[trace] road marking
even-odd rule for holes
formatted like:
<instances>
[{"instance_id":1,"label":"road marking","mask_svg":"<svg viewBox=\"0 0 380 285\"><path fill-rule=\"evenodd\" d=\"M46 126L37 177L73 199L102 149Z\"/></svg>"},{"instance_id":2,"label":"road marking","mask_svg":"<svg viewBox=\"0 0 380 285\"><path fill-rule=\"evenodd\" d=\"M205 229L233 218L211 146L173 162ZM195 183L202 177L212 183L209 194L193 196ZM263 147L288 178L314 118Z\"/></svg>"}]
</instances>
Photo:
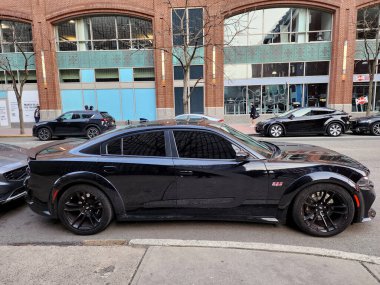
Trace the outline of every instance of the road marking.
<instances>
[{"instance_id":1,"label":"road marking","mask_svg":"<svg viewBox=\"0 0 380 285\"><path fill-rule=\"evenodd\" d=\"M334 250L319 248L298 246L284 245L279 244L257 243L242 242L220 241L183 240L165 239L131 239L128 244L132 246L165 246L188 247L201 247L216 248L237 249L256 250L261 251L278 252L310 255L328 257L370 263L380 265L380 257Z\"/></svg>"}]
</instances>

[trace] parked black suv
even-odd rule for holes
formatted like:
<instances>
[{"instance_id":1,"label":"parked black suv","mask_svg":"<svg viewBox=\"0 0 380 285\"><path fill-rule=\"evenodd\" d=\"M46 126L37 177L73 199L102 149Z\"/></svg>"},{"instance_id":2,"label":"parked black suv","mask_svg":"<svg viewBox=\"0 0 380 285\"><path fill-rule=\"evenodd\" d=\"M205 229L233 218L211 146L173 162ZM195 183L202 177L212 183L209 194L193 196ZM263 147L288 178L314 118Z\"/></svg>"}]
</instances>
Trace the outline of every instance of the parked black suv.
<instances>
[{"instance_id":1,"label":"parked black suv","mask_svg":"<svg viewBox=\"0 0 380 285\"><path fill-rule=\"evenodd\" d=\"M106 112L96 111L71 111L63 114L56 119L51 121L46 121L38 123L33 126L33 136L38 137L40 140L45 141L50 140L54 136L61 138L75 136L87 136L88 138L92 138L108 130L116 128L115 119Z\"/></svg>"}]
</instances>

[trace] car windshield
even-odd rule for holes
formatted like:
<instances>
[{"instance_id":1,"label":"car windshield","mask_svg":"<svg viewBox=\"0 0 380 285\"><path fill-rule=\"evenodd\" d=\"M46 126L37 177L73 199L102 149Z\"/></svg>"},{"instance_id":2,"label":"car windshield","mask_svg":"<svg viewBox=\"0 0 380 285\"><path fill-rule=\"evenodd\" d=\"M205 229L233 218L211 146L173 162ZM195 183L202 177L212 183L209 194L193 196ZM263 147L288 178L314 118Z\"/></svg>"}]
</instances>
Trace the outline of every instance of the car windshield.
<instances>
[{"instance_id":1,"label":"car windshield","mask_svg":"<svg viewBox=\"0 0 380 285\"><path fill-rule=\"evenodd\" d=\"M249 136L240 132L233 128L225 124L210 124L210 126L213 126L218 128L226 132L234 137L248 147L258 153L267 158L269 158L273 155L273 151L270 147L265 144L261 142L256 140Z\"/></svg>"},{"instance_id":2,"label":"car windshield","mask_svg":"<svg viewBox=\"0 0 380 285\"><path fill-rule=\"evenodd\" d=\"M310 112L311 109L309 108L303 108L299 109L296 109L288 111L278 116L281 117L287 117L291 114L295 117L301 117L305 115Z\"/></svg>"}]
</instances>

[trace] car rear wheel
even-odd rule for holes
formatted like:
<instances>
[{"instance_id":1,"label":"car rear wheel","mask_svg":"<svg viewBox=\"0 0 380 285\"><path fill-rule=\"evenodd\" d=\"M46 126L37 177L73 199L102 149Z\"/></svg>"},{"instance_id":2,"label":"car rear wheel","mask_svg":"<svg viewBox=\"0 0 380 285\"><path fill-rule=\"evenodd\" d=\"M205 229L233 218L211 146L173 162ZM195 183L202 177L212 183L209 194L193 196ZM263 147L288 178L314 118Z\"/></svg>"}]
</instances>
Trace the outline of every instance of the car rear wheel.
<instances>
[{"instance_id":1,"label":"car rear wheel","mask_svg":"<svg viewBox=\"0 0 380 285\"><path fill-rule=\"evenodd\" d=\"M51 139L52 135L51 131L47 128L39 128L37 134L38 138L42 141L46 141Z\"/></svg>"},{"instance_id":2,"label":"car rear wheel","mask_svg":"<svg viewBox=\"0 0 380 285\"><path fill-rule=\"evenodd\" d=\"M371 127L371 134L376 136L380 136L380 122L375 122Z\"/></svg>"},{"instance_id":3,"label":"car rear wheel","mask_svg":"<svg viewBox=\"0 0 380 285\"><path fill-rule=\"evenodd\" d=\"M67 229L76 234L83 235L89 235L98 233L105 229L109 224L113 217L112 206L110 202L104 193L98 189L94 187L86 185L76 185L64 192L58 202L58 215L60 220Z\"/></svg>"},{"instance_id":4,"label":"car rear wheel","mask_svg":"<svg viewBox=\"0 0 380 285\"><path fill-rule=\"evenodd\" d=\"M313 185L305 189L297 196L293 206L292 216L295 223L302 231L311 235L321 237L329 237L338 234L347 228L351 223L353 219L355 210L353 200L348 192L339 186L330 184Z\"/></svg>"},{"instance_id":5,"label":"car rear wheel","mask_svg":"<svg viewBox=\"0 0 380 285\"><path fill-rule=\"evenodd\" d=\"M341 124L337 123L332 123L328 126L327 131L328 135L331 136L332 136L336 137L341 135L343 131L343 128Z\"/></svg>"},{"instance_id":6,"label":"car rear wheel","mask_svg":"<svg viewBox=\"0 0 380 285\"><path fill-rule=\"evenodd\" d=\"M99 129L95 127L89 127L87 130L86 134L89 139L93 138L99 135L100 133Z\"/></svg>"},{"instance_id":7,"label":"car rear wheel","mask_svg":"<svg viewBox=\"0 0 380 285\"><path fill-rule=\"evenodd\" d=\"M284 130L282 126L278 124L273 124L275 125L270 126L269 131L269 135L272 137L279 137L283 135L284 134Z\"/></svg>"}]
</instances>

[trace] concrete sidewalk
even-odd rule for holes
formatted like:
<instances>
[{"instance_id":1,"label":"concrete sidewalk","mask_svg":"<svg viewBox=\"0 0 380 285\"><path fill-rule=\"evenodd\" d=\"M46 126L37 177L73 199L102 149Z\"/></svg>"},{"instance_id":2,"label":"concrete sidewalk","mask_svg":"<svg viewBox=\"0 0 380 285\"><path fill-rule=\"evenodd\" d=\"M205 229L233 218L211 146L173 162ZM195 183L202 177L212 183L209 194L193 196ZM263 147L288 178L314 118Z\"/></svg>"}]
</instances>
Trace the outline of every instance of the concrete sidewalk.
<instances>
[{"instance_id":1,"label":"concrete sidewalk","mask_svg":"<svg viewBox=\"0 0 380 285\"><path fill-rule=\"evenodd\" d=\"M20 135L19 130L18 128L0 128L0 138L9 137L32 137L32 128L25 128L25 133L24 135ZM231 124L230 126L246 134L247 134L251 135L256 133L254 127L249 124ZM121 126L117 126L117 128L122 128L125 126L123 125L119 125Z\"/></svg>"},{"instance_id":2,"label":"concrete sidewalk","mask_svg":"<svg viewBox=\"0 0 380 285\"><path fill-rule=\"evenodd\" d=\"M283 250L276 251L276 246L266 245L269 250L255 249L248 243L246 249L243 243L238 244L230 243L231 247L222 242L219 248L217 242L212 242L209 247L205 242L189 242L185 241L159 242L139 240L127 242L110 242L90 241L78 246L36 245L0 246L0 283L5 284L161 284L313 284L379 284L380 276L380 258L332 251L330 255L325 250L327 257L317 253L318 249L310 249L316 254L312 254L305 247L306 253L296 253L290 248L288 253L283 245Z\"/></svg>"}]
</instances>

